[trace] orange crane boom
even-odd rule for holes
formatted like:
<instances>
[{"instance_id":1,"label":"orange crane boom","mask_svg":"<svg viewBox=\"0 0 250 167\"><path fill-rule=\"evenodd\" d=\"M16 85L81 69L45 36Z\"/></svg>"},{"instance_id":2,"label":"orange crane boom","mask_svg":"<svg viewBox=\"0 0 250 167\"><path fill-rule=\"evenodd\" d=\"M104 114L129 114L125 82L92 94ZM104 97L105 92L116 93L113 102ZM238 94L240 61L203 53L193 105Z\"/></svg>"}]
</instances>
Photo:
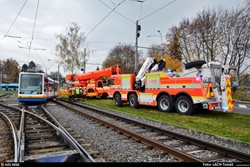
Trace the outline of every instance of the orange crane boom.
<instances>
[{"instance_id":1,"label":"orange crane boom","mask_svg":"<svg viewBox=\"0 0 250 167\"><path fill-rule=\"evenodd\" d=\"M66 80L71 81L77 81L82 82L90 80L97 80L101 78L106 76L110 76L116 74L120 74L120 66L118 65L114 66L111 66L111 67L96 71L88 72L89 73L77 74L70 74L66 75Z\"/></svg>"}]
</instances>

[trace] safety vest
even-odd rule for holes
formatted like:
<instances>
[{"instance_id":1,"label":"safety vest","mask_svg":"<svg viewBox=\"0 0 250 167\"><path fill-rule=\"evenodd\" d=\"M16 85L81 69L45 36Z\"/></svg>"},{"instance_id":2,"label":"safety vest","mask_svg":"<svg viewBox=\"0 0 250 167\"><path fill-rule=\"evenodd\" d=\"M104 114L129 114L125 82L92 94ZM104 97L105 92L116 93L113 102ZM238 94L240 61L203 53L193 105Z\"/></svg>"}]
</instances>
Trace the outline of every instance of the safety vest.
<instances>
[{"instance_id":1,"label":"safety vest","mask_svg":"<svg viewBox=\"0 0 250 167\"><path fill-rule=\"evenodd\" d=\"M75 90L75 94L78 95L79 95L80 91L79 92L79 88L76 88Z\"/></svg>"}]
</instances>

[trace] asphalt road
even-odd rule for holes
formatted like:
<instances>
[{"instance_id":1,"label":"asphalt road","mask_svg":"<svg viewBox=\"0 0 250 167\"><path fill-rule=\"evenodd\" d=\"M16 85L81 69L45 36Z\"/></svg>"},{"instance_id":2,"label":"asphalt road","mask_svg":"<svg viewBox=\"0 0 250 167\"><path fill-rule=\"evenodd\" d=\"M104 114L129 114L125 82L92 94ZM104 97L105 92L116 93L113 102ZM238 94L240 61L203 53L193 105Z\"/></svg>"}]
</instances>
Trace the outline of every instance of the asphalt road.
<instances>
[{"instance_id":1,"label":"asphalt road","mask_svg":"<svg viewBox=\"0 0 250 167\"><path fill-rule=\"evenodd\" d=\"M233 111L234 113L245 114L250 115L250 102L236 101L235 104Z\"/></svg>"}]
</instances>

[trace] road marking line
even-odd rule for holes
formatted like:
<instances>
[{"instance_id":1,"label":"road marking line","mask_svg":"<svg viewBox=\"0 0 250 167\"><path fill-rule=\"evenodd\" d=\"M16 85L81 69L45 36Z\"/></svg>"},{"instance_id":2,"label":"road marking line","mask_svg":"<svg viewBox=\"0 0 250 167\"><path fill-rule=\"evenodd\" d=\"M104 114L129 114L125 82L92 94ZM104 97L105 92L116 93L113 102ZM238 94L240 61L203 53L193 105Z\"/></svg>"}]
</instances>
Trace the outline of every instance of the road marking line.
<instances>
[{"instance_id":1,"label":"road marking line","mask_svg":"<svg viewBox=\"0 0 250 167\"><path fill-rule=\"evenodd\" d=\"M247 106L245 105L239 104L239 107L242 108L247 108Z\"/></svg>"}]
</instances>

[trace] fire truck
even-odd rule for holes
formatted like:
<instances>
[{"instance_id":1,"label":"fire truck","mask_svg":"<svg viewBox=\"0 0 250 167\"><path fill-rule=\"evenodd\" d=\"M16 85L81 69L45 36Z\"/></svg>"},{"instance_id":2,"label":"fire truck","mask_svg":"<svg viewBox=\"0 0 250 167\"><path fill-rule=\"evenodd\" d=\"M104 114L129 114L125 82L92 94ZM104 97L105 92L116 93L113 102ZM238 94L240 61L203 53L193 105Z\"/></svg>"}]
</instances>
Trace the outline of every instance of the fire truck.
<instances>
[{"instance_id":1,"label":"fire truck","mask_svg":"<svg viewBox=\"0 0 250 167\"><path fill-rule=\"evenodd\" d=\"M116 74L120 74L120 66L116 65L117 66L111 66L111 67L100 70L90 72L86 73L78 74L67 75L66 77L66 81L74 84L72 84L73 89L76 88L81 88L83 91L83 95L87 97L100 97L105 98L109 95L108 94L110 82L111 81L107 78L110 77L112 75ZM70 93L71 95L72 97L72 93ZM71 91L72 89L72 88L70 89Z\"/></svg>"},{"instance_id":2,"label":"fire truck","mask_svg":"<svg viewBox=\"0 0 250 167\"><path fill-rule=\"evenodd\" d=\"M236 67L230 66L224 66L217 62L196 61L185 64L185 71L179 74L173 71L169 70L166 71L165 65L165 61L162 60L158 62L151 58L147 58L136 76L133 74L112 75L111 78L114 82L109 91L109 96L114 99L115 105L121 107L124 102L128 102L130 107L137 108L141 105L150 106L157 106L160 111L165 112L169 112L175 109L179 114L188 115L193 114L194 110L197 106L210 110L216 110L226 112L231 112L233 109L234 102L232 98L231 87L238 87L238 79L236 73Z\"/></svg>"}]
</instances>

